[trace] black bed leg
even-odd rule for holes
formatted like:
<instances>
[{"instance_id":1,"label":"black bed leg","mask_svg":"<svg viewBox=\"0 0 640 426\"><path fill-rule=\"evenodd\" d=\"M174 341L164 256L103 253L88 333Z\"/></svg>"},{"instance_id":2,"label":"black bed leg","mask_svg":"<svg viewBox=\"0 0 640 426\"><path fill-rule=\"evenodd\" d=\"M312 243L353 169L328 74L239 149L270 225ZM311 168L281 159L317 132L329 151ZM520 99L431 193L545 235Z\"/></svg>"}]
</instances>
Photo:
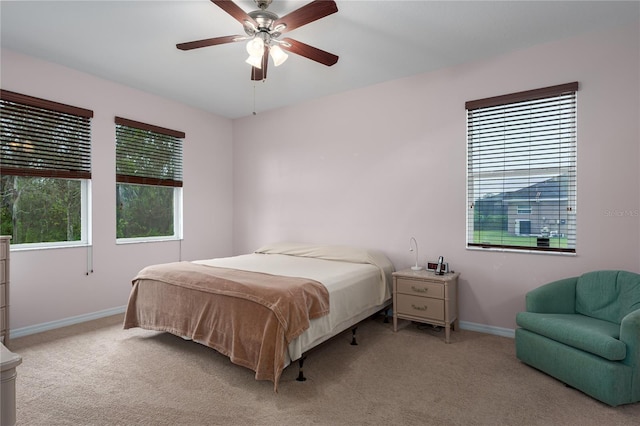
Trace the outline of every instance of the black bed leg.
<instances>
[{"instance_id":1,"label":"black bed leg","mask_svg":"<svg viewBox=\"0 0 640 426\"><path fill-rule=\"evenodd\" d=\"M358 345L357 341L356 340L356 333L357 327L354 327L352 330L352 338L351 345Z\"/></svg>"},{"instance_id":2,"label":"black bed leg","mask_svg":"<svg viewBox=\"0 0 640 426\"><path fill-rule=\"evenodd\" d=\"M384 312L384 323L389 323L389 316L390 308L386 308Z\"/></svg>"},{"instance_id":3,"label":"black bed leg","mask_svg":"<svg viewBox=\"0 0 640 426\"><path fill-rule=\"evenodd\" d=\"M304 360L307 358L304 356L299 359L299 374L296 380L301 382L306 380L303 373L303 366Z\"/></svg>"}]
</instances>

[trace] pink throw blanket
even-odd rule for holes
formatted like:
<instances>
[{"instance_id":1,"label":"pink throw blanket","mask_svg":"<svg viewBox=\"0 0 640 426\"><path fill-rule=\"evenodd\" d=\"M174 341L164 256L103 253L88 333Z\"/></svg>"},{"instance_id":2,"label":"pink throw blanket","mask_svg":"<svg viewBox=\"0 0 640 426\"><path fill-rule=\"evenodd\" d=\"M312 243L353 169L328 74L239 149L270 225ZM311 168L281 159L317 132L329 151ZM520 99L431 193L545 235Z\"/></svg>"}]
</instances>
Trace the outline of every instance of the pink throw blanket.
<instances>
[{"instance_id":1,"label":"pink throw blanket","mask_svg":"<svg viewBox=\"0 0 640 426\"><path fill-rule=\"evenodd\" d=\"M134 280L125 317L124 328L140 327L148 329L166 331L186 337L215 349L230 358L232 362L249 368L256 372L256 379L273 381L275 391L284 366L287 344L304 332L308 327L311 319L329 314L329 295L325 285L313 280L208 266L189 262L176 262L145 267Z\"/></svg>"}]
</instances>

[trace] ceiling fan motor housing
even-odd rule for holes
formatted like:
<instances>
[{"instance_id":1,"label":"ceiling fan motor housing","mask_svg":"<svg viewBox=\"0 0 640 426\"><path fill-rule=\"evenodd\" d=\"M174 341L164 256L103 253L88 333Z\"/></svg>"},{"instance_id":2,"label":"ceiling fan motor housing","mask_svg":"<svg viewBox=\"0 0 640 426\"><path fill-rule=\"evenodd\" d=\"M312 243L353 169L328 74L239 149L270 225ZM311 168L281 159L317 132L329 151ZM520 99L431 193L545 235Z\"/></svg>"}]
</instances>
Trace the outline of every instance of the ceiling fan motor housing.
<instances>
[{"instance_id":1,"label":"ceiling fan motor housing","mask_svg":"<svg viewBox=\"0 0 640 426\"><path fill-rule=\"evenodd\" d=\"M264 10L254 10L256 11L249 12L248 15L255 20L258 25L258 31L270 31L274 22L278 19L278 16L274 13ZM246 25L245 30L246 32L247 27Z\"/></svg>"}]
</instances>

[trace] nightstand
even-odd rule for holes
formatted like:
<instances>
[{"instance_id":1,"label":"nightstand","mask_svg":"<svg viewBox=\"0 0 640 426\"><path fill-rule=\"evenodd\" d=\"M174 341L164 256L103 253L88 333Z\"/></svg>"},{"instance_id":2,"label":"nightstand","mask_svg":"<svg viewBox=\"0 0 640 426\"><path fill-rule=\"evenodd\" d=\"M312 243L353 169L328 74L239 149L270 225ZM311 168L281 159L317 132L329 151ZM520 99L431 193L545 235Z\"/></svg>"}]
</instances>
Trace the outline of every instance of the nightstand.
<instances>
[{"instance_id":1,"label":"nightstand","mask_svg":"<svg viewBox=\"0 0 640 426\"><path fill-rule=\"evenodd\" d=\"M397 331L397 322L398 318L445 327L445 342L450 343L450 329L458 329L458 304L457 297L458 279L459 273L447 273L443 275L438 275L431 271L424 270L418 271L407 269L393 273L393 323L394 331Z\"/></svg>"}]
</instances>

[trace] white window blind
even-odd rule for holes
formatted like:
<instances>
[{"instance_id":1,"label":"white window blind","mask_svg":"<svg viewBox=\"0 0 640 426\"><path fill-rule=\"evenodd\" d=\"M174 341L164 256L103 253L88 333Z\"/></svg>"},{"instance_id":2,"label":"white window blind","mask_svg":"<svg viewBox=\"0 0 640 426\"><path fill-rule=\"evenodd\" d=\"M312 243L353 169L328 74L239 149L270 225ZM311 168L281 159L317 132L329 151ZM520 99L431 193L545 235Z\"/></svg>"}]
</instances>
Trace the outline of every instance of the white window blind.
<instances>
[{"instance_id":1,"label":"white window blind","mask_svg":"<svg viewBox=\"0 0 640 426\"><path fill-rule=\"evenodd\" d=\"M576 236L576 96L578 82L467 102L467 207L467 247L473 247L560 252L575 252Z\"/></svg>"}]
</instances>

